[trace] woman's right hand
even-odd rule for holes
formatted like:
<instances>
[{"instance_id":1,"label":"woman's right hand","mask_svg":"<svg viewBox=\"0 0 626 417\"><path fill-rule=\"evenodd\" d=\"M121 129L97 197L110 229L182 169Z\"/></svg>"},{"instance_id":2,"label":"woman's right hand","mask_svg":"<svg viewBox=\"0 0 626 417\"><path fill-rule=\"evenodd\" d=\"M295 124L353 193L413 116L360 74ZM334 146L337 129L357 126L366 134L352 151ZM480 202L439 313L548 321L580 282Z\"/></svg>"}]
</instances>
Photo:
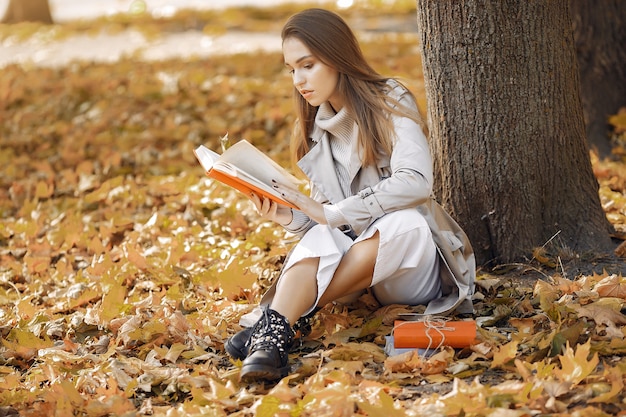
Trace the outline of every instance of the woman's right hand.
<instances>
[{"instance_id":1,"label":"woman's right hand","mask_svg":"<svg viewBox=\"0 0 626 417\"><path fill-rule=\"evenodd\" d=\"M250 198L261 217L265 219L270 220L282 225L288 225L292 220L293 216L292 209L283 205L276 203L265 197L261 198L255 193L251 193Z\"/></svg>"}]
</instances>

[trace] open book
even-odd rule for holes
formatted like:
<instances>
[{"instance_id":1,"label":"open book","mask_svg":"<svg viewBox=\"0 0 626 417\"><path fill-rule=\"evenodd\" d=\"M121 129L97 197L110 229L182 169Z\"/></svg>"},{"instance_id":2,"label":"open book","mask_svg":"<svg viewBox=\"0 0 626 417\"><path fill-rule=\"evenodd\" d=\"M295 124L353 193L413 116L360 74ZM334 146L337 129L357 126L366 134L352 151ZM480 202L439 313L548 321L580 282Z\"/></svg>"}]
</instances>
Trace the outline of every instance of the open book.
<instances>
[{"instance_id":1,"label":"open book","mask_svg":"<svg viewBox=\"0 0 626 417\"><path fill-rule=\"evenodd\" d=\"M297 207L283 199L280 194L272 186L272 179L284 186L298 190L299 180L246 140L241 140L231 146L220 155L206 147L201 145L194 150L194 154L205 170L207 175L248 195L254 192L262 198L264 196L280 204L297 209Z\"/></svg>"}]
</instances>

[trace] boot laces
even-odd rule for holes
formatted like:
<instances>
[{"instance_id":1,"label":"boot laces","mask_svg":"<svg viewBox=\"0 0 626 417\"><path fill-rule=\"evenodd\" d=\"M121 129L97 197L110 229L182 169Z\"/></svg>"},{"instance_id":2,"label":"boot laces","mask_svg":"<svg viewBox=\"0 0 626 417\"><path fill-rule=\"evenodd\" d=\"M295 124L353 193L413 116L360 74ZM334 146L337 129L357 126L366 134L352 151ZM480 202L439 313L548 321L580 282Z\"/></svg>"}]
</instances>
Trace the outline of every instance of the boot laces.
<instances>
[{"instance_id":1,"label":"boot laces","mask_svg":"<svg viewBox=\"0 0 626 417\"><path fill-rule=\"evenodd\" d=\"M250 339L251 351L261 350L270 351L276 348L281 358L287 358L287 347L290 346L293 336L293 332L287 320L278 313L268 308L264 308L262 316L255 325Z\"/></svg>"}]
</instances>

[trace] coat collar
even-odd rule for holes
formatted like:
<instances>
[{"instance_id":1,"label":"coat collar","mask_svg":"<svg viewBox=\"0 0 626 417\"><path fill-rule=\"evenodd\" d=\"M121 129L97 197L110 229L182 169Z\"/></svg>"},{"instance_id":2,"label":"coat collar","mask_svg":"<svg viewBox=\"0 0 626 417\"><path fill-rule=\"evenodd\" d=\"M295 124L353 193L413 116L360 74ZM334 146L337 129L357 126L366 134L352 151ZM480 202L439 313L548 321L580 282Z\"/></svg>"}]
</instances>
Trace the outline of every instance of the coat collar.
<instances>
[{"instance_id":1,"label":"coat collar","mask_svg":"<svg viewBox=\"0 0 626 417\"><path fill-rule=\"evenodd\" d=\"M311 137L313 145L309 152L298 161L298 166L305 174L309 179L329 200L333 204L345 198L342 191L336 172L329 141L328 134L324 131L316 126Z\"/></svg>"}]
</instances>

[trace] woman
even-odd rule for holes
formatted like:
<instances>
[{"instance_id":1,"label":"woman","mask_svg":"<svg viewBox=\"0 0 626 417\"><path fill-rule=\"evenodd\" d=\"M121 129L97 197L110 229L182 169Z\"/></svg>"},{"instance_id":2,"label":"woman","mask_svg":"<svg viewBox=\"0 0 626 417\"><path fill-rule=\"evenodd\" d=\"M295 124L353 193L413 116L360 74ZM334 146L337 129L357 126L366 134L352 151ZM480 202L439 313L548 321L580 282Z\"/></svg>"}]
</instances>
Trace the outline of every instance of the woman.
<instances>
[{"instance_id":1,"label":"woman","mask_svg":"<svg viewBox=\"0 0 626 417\"><path fill-rule=\"evenodd\" d=\"M320 9L308 9L290 17L282 31L284 62L292 76L298 121L291 145L293 159L310 181L310 197L275 183L274 187L300 209L296 211L252 194L251 198L262 217L273 220L302 238L291 252L276 283L261 302L263 314L254 327L245 329L227 341L226 349L233 357L244 358L240 376L247 380L282 378L288 373L288 353L295 335L291 325L318 307L369 288L381 304L426 304L442 295L440 259L431 229L436 228L428 213L433 177L431 156L413 95L398 81L381 76L366 61L351 29L336 13ZM456 291L454 309L470 292L459 295Z\"/></svg>"}]
</instances>

